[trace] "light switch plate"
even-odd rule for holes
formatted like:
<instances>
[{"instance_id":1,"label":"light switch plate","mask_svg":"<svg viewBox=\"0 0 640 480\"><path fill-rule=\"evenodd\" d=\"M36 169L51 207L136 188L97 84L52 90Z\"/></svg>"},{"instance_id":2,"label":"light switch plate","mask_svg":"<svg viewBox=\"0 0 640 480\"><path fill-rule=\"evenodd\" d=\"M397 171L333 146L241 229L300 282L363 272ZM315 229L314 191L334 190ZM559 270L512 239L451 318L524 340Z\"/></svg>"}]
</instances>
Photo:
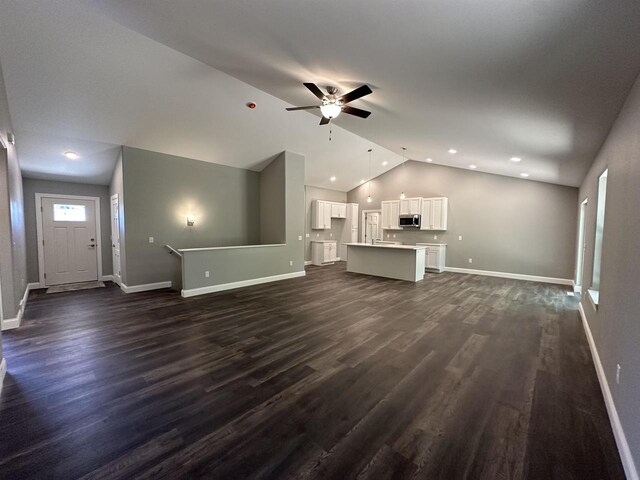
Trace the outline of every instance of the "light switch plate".
<instances>
[{"instance_id":1,"label":"light switch plate","mask_svg":"<svg viewBox=\"0 0 640 480\"><path fill-rule=\"evenodd\" d=\"M149 237L149 243L154 243L154 237Z\"/></svg>"},{"instance_id":2,"label":"light switch plate","mask_svg":"<svg viewBox=\"0 0 640 480\"><path fill-rule=\"evenodd\" d=\"M298 236L298 240L301 241L302 240L302 236Z\"/></svg>"},{"instance_id":3,"label":"light switch plate","mask_svg":"<svg viewBox=\"0 0 640 480\"><path fill-rule=\"evenodd\" d=\"M436 235L434 235L434 240L437 240L438 236Z\"/></svg>"},{"instance_id":4,"label":"light switch plate","mask_svg":"<svg viewBox=\"0 0 640 480\"><path fill-rule=\"evenodd\" d=\"M209 271L205 271L205 278L209 278L210 277L210 273Z\"/></svg>"},{"instance_id":5,"label":"light switch plate","mask_svg":"<svg viewBox=\"0 0 640 480\"><path fill-rule=\"evenodd\" d=\"M307 238L311 237L310 236L309 232L308 234L307 232L305 236L307 237L305 238Z\"/></svg>"},{"instance_id":6,"label":"light switch plate","mask_svg":"<svg viewBox=\"0 0 640 480\"><path fill-rule=\"evenodd\" d=\"M463 238L462 235L459 235L458 238L459 241L462 241Z\"/></svg>"}]
</instances>

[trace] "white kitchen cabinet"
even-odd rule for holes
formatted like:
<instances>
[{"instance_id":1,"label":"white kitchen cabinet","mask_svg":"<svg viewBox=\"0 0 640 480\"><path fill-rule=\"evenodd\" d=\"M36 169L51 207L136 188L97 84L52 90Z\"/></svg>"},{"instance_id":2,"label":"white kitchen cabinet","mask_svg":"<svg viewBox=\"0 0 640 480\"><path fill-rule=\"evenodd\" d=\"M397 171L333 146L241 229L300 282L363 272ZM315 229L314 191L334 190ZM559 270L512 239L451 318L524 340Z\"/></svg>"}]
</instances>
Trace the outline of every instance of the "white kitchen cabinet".
<instances>
[{"instance_id":1,"label":"white kitchen cabinet","mask_svg":"<svg viewBox=\"0 0 640 480\"><path fill-rule=\"evenodd\" d=\"M444 197L436 197L432 198L422 198L421 212L421 230L447 230L447 226L448 198Z\"/></svg>"},{"instance_id":2,"label":"white kitchen cabinet","mask_svg":"<svg viewBox=\"0 0 640 480\"><path fill-rule=\"evenodd\" d=\"M332 202L331 205L331 218L346 218L347 214L347 205L344 203Z\"/></svg>"},{"instance_id":3,"label":"white kitchen cabinet","mask_svg":"<svg viewBox=\"0 0 640 480\"><path fill-rule=\"evenodd\" d=\"M421 214L422 202L422 198L418 197L412 198L406 198L400 200L400 208L399 215L414 215Z\"/></svg>"},{"instance_id":4,"label":"white kitchen cabinet","mask_svg":"<svg viewBox=\"0 0 640 480\"><path fill-rule=\"evenodd\" d=\"M312 200L311 211L312 222L311 229L331 229L331 224L332 202L320 200Z\"/></svg>"},{"instance_id":5,"label":"white kitchen cabinet","mask_svg":"<svg viewBox=\"0 0 640 480\"><path fill-rule=\"evenodd\" d=\"M382 219L382 228L388 230L399 230L400 200L392 200L390 201L381 201Z\"/></svg>"},{"instance_id":6,"label":"white kitchen cabinet","mask_svg":"<svg viewBox=\"0 0 640 480\"><path fill-rule=\"evenodd\" d=\"M328 241L312 241L312 264L320 266L330 264L337 261L337 241Z\"/></svg>"},{"instance_id":7,"label":"white kitchen cabinet","mask_svg":"<svg viewBox=\"0 0 640 480\"><path fill-rule=\"evenodd\" d=\"M338 247L339 257L341 261L347 261L347 253L348 249L346 245L348 243L358 243L358 226L359 218L358 214L359 210L358 204L350 203L346 205L346 218Z\"/></svg>"},{"instance_id":8,"label":"white kitchen cabinet","mask_svg":"<svg viewBox=\"0 0 640 480\"><path fill-rule=\"evenodd\" d=\"M446 259L446 244L422 243L417 243L416 246L425 246L426 248L425 256L426 270L432 271L440 273L444 271Z\"/></svg>"}]
</instances>

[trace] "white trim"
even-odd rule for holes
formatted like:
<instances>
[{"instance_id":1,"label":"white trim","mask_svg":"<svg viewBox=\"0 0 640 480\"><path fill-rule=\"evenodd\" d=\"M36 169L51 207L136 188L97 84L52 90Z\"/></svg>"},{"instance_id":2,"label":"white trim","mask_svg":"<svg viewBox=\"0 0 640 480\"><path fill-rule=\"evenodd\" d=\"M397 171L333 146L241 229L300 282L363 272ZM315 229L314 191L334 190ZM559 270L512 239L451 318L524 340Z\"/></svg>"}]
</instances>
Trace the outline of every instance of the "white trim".
<instances>
[{"instance_id":1,"label":"white trim","mask_svg":"<svg viewBox=\"0 0 640 480\"><path fill-rule=\"evenodd\" d=\"M182 297L189 297L211 293L245 287L260 284L278 281L305 276L306 275L305 270L301 271L283 274L257 278L240 281L197 288L185 290L183 289L181 293Z\"/></svg>"},{"instance_id":2,"label":"white trim","mask_svg":"<svg viewBox=\"0 0 640 480\"><path fill-rule=\"evenodd\" d=\"M57 198L94 201L94 217L96 225L97 269L97 279L101 279L102 275L102 246L101 225L100 212L101 208L100 201L100 197L81 196L41 193L35 193L36 219L37 246L38 254L39 282L41 287L46 287L46 282L44 276L45 272L43 243L42 206L42 198Z\"/></svg>"},{"instance_id":3,"label":"white trim","mask_svg":"<svg viewBox=\"0 0 640 480\"><path fill-rule=\"evenodd\" d=\"M0 398L2 391L3 383L7 369L7 363L5 358L1 358L3 359L0 362Z\"/></svg>"},{"instance_id":4,"label":"white trim","mask_svg":"<svg viewBox=\"0 0 640 480\"><path fill-rule=\"evenodd\" d=\"M306 260L304 263L305 266L312 265L313 263L314 262L310 260Z\"/></svg>"},{"instance_id":5,"label":"white trim","mask_svg":"<svg viewBox=\"0 0 640 480\"><path fill-rule=\"evenodd\" d=\"M565 285L573 285L573 279L568 279L549 277L521 274L480 270L452 267L445 267L444 271L457 273L461 273L496 277L530 281L549 283Z\"/></svg>"},{"instance_id":6,"label":"white trim","mask_svg":"<svg viewBox=\"0 0 640 480\"><path fill-rule=\"evenodd\" d=\"M592 355L596 371L603 395L612 428L626 476L628 480L639 480L638 472L616 408L602 364L581 302L578 306L579 311Z\"/></svg>"},{"instance_id":7,"label":"white trim","mask_svg":"<svg viewBox=\"0 0 640 480\"><path fill-rule=\"evenodd\" d=\"M153 283L128 286L123 283L121 283L120 287L123 292L128 294L160 289L169 288L173 285L171 281L165 281L163 282L159 282Z\"/></svg>"},{"instance_id":8,"label":"white trim","mask_svg":"<svg viewBox=\"0 0 640 480\"><path fill-rule=\"evenodd\" d=\"M104 275L99 279L102 281L113 281L113 275Z\"/></svg>"},{"instance_id":9,"label":"white trim","mask_svg":"<svg viewBox=\"0 0 640 480\"><path fill-rule=\"evenodd\" d=\"M31 290L43 288L46 288L43 286L38 282L34 282L32 283L28 283L27 287Z\"/></svg>"},{"instance_id":10,"label":"white trim","mask_svg":"<svg viewBox=\"0 0 640 480\"><path fill-rule=\"evenodd\" d=\"M192 252L205 251L216 250L239 249L255 248L264 247L285 247L287 244L257 244L255 245L240 245L230 246L208 247L198 248L178 249L179 252Z\"/></svg>"},{"instance_id":11,"label":"white trim","mask_svg":"<svg viewBox=\"0 0 640 480\"><path fill-rule=\"evenodd\" d=\"M27 284L25 291L21 300L19 303L19 307L17 312L16 317L9 319L2 319L0 322L0 330L6 330L15 329L19 327L25 310L28 299L31 284Z\"/></svg>"}]
</instances>

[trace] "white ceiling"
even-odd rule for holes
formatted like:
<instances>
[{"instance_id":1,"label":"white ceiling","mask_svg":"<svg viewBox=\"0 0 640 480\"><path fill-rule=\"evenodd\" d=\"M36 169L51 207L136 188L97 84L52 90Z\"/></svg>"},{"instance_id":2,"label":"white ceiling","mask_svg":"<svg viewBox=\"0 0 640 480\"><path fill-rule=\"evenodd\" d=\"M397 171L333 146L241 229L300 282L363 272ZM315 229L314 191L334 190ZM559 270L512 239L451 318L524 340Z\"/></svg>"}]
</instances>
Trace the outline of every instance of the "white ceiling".
<instances>
[{"instance_id":1,"label":"white ceiling","mask_svg":"<svg viewBox=\"0 0 640 480\"><path fill-rule=\"evenodd\" d=\"M109 19L93 8L72 0L41 1L27 0L16 2L0 0L0 58L21 167L28 177L59 179L89 183L108 184L120 144L238 167L260 170L266 162L285 149L305 155L307 160L306 183L344 191L354 188L368 173L368 148L374 148L372 175L377 175L400 162L402 157L337 126L333 126L333 140L328 142L328 129L319 127L317 118L303 112L294 115L285 111L286 103L228 75L124 27ZM62 155L65 150L75 150L82 157L78 160L68 160ZM258 104L254 111L245 106L250 100Z\"/></svg>"},{"instance_id":2,"label":"white ceiling","mask_svg":"<svg viewBox=\"0 0 640 480\"><path fill-rule=\"evenodd\" d=\"M482 171L515 176L526 170L532 179L577 186L610 128L640 67L640 1L552 0L442 0L390 2L386 0L327 0L320 2L234 0L230 1L60 0L15 2L0 0L0 55L22 166L59 163L60 151L46 148L46 137L65 137L115 145L123 144L246 168L260 168L260 161L286 148L307 156L307 184L349 190L366 176L366 151L374 142L397 152L406 145L410 158L466 168L473 163ZM297 105L313 104L315 99L301 84L305 81L337 86L344 92L368 82L375 93L352 104L374 112L367 120L342 115L335 121L333 142L327 142L327 128L317 126L318 118L307 112L285 113L286 102ZM374 176L398 164L399 157L374 144ZM460 151L455 157L445 153L452 145ZM244 108L246 101L256 101L257 110ZM518 165L507 160L514 155L524 158ZM238 82L220 71L258 88Z\"/></svg>"}]
</instances>

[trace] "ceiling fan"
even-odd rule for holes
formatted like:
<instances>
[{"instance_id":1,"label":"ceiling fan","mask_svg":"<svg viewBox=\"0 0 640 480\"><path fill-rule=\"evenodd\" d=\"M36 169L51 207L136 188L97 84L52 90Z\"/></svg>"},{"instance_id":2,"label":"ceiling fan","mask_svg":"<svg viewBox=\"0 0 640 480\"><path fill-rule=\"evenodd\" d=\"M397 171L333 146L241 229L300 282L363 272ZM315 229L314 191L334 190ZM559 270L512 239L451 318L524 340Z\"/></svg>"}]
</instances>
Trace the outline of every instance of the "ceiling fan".
<instances>
[{"instance_id":1,"label":"ceiling fan","mask_svg":"<svg viewBox=\"0 0 640 480\"><path fill-rule=\"evenodd\" d=\"M319 108L323 116L319 125L324 125L328 124L342 112L363 118L367 118L371 112L347 105L348 103L365 96L373 93L369 86L363 85L348 93L341 96L337 96L337 88L332 86L327 86L327 94L323 93L318 86L313 83L303 83L318 99L322 101L321 105L294 107L286 108L287 111L306 110Z\"/></svg>"}]
</instances>

